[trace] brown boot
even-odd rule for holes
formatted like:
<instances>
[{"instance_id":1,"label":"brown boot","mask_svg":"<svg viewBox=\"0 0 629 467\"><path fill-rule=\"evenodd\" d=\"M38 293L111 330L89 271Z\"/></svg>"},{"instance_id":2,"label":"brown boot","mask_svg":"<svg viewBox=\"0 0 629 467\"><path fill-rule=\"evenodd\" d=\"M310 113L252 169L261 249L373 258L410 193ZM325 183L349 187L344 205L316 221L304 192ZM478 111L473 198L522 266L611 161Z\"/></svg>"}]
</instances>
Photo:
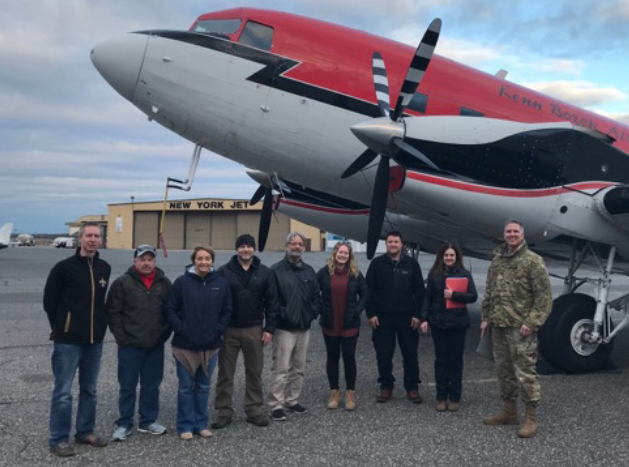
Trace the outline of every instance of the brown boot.
<instances>
[{"instance_id":1,"label":"brown boot","mask_svg":"<svg viewBox=\"0 0 629 467\"><path fill-rule=\"evenodd\" d=\"M484 424L493 426L500 425L514 425L518 424L517 407L516 401L505 400L505 405L502 411L496 414L488 416L484 420Z\"/></svg>"},{"instance_id":2,"label":"brown boot","mask_svg":"<svg viewBox=\"0 0 629 467\"><path fill-rule=\"evenodd\" d=\"M530 438L534 437L538 429L536 415L536 404L527 403L525 410L525 420L523 424L520 428L517 435L521 438Z\"/></svg>"},{"instance_id":3,"label":"brown boot","mask_svg":"<svg viewBox=\"0 0 629 467\"><path fill-rule=\"evenodd\" d=\"M340 391L337 389L335 389L330 391L328 406L327 405L328 409L337 409L339 405L340 401Z\"/></svg>"},{"instance_id":4,"label":"brown boot","mask_svg":"<svg viewBox=\"0 0 629 467\"><path fill-rule=\"evenodd\" d=\"M349 411L355 410L356 406L355 397L355 391L353 390L348 390L346 391L345 400L345 409Z\"/></svg>"}]
</instances>

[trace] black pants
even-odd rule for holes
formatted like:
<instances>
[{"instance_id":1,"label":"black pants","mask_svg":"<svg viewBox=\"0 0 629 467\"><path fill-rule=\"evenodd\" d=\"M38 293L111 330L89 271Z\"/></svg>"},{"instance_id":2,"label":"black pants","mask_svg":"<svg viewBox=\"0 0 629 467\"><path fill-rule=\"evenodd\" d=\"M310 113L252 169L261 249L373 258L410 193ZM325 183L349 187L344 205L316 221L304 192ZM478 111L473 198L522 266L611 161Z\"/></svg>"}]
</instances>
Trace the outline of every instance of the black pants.
<instances>
[{"instance_id":1,"label":"black pants","mask_svg":"<svg viewBox=\"0 0 629 467\"><path fill-rule=\"evenodd\" d=\"M431 327L435 350L435 362L436 400L443 401L449 400L453 402L459 402L461 398L462 386L463 358L467 328L458 328L445 330L435 327Z\"/></svg>"},{"instance_id":2,"label":"black pants","mask_svg":"<svg viewBox=\"0 0 629 467\"><path fill-rule=\"evenodd\" d=\"M358 336L358 334L351 337L332 337L324 335L324 339L327 352L327 360L326 367L329 384L330 389L339 389L339 360L342 353L345 374L346 390L355 390L355 386L357 373L356 358L355 358Z\"/></svg>"},{"instance_id":3,"label":"black pants","mask_svg":"<svg viewBox=\"0 0 629 467\"><path fill-rule=\"evenodd\" d=\"M412 314L403 314L399 315L378 315L379 326L373 330L372 339L376 353L379 376L378 381L382 390L394 388L395 379L393 375L393 358L397 340L402 354L404 371L404 386L406 391L417 390L420 383L418 355L419 332L411 328Z\"/></svg>"}]
</instances>

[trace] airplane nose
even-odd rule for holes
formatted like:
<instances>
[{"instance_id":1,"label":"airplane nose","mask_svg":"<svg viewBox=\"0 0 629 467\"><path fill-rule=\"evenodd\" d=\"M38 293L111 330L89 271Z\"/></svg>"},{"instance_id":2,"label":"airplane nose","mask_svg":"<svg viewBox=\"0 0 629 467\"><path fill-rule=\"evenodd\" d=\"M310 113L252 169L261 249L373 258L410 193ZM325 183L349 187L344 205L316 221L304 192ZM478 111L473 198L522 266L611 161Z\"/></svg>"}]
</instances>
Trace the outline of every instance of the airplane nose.
<instances>
[{"instance_id":1,"label":"airplane nose","mask_svg":"<svg viewBox=\"0 0 629 467\"><path fill-rule=\"evenodd\" d=\"M91 50L91 59L95 67L106 81L125 98L132 102L143 61L148 41L148 35L131 33L98 44Z\"/></svg>"}]
</instances>

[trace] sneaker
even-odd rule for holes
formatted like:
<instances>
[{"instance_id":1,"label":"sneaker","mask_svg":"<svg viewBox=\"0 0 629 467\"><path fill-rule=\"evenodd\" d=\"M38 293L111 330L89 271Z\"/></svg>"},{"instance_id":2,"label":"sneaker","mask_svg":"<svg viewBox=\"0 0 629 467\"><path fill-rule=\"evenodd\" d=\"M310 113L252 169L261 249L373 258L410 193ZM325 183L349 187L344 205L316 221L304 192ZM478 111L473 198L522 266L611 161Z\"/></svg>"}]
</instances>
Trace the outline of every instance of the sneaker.
<instances>
[{"instance_id":1,"label":"sneaker","mask_svg":"<svg viewBox=\"0 0 629 467\"><path fill-rule=\"evenodd\" d=\"M193 434L190 432L184 432L179 435L180 439L185 441L189 441L193 439Z\"/></svg>"},{"instance_id":2,"label":"sneaker","mask_svg":"<svg viewBox=\"0 0 629 467\"><path fill-rule=\"evenodd\" d=\"M100 448L108 446L109 441L99 436L96 436L92 434L90 435L76 438L76 442L79 444L91 445L89 446Z\"/></svg>"},{"instance_id":3,"label":"sneaker","mask_svg":"<svg viewBox=\"0 0 629 467\"><path fill-rule=\"evenodd\" d=\"M260 427L264 427L268 426L269 423L267 418L263 415L254 415L256 416L247 417L246 421L256 426Z\"/></svg>"},{"instance_id":4,"label":"sneaker","mask_svg":"<svg viewBox=\"0 0 629 467\"><path fill-rule=\"evenodd\" d=\"M381 393L377 396L376 401L378 403L384 403L389 401L392 397L392 389L381 389Z\"/></svg>"},{"instance_id":5,"label":"sneaker","mask_svg":"<svg viewBox=\"0 0 629 467\"><path fill-rule=\"evenodd\" d=\"M281 409L274 409L276 410L272 410L271 415L272 419L276 421L286 421L287 419L285 412Z\"/></svg>"},{"instance_id":6,"label":"sneaker","mask_svg":"<svg viewBox=\"0 0 629 467\"><path fill-rule=\"evenodd\" d=\"M298 403L288 407L285 407L286 409L296 413L306 413L307 411L307 409L303 406Z\"/></svg>"},{"instance_id":7,"label":"sneaker","mask_svg":"<svg viewBox=\"0 0 629 467\"><path fill-rule=\"evenodd\" d=\"M131 431L131 429L123 426L118 426L115 430L112 436L112 441L114 441L121 442L126 440L129 435L130 437Z\"/></svg>"},{"instance_id":8,"label":"sneaker","mask_svg":"<svg viewBox=\"0 0 629 467\"><path fill-rule=\"evenodd\" d=\"M138 432L143 433L145 433L155 435L162 435L166 433L167 431L166 427L165 427L161 424L157 422L153 422L153 423L145 427L138 427Z\"/></svg>"},{"instance_id":9,"label":"sneaker","mask_svg":"<svg viewBox=\"0 0 629 467\"><path fill-rule=\"evenodd\" d=\"M211 438L213 435L212 431L208 429L203 429L197 432L197 434L201 437L207 439L207 438Z\"/></svg>"},{"instance_id":10,"label":"sneaker","mask_svg":"<svg viewBox=\"0 0 629 467\"><path fill-rule=\"evenodd\" d=\"M50 452L59 457L70 457L75 455L75 452L72 446L71 446L66 442L61 442L53 446L50 446Z\"/></svg>"},{"instance_id":11,"label":"sneaker","mask_svg":"<svg viewBox=\"0 0 629 467\"><path fill-rule=\"evenodd\" d=\"M232 423L232 421L231 417L223 416L219 416L217 420L211 424L211 427L215 429L222 429L226 427L228 425Z\"/></svg>"},{"instance_id":12,"label":"sneaker","mask_svg":"<svg viewBox=\"0 0 629 467\"><path fill-rule=\"evenodd\" d=\"M406 398L410 401L415 404L420 404L423 402L423 398L417 390L410 390L412 391L407 391L406 396Z\"/></svg>"}]
</instances>

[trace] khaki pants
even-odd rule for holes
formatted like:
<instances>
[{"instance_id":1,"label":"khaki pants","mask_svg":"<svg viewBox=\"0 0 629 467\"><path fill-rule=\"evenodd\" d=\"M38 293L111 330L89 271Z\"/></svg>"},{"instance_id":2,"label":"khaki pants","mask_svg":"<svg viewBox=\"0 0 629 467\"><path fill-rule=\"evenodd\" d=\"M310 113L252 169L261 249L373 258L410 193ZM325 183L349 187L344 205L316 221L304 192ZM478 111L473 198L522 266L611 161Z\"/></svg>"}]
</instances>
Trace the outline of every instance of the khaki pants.
<instances>
[{"instance_id":1,"label":"khaki pants","mask_svg":"<svg viewBox=\"0 0 629 467\"><path fill-rule=\"evenodd\" d=\"M268 402L270 409L274 410L292 406L298 403L298 399L302 389L305 371L307 351L311 331L289 331L277 329L274 335L273 344L273 360L271 372Z\"/></svg>"},{"instance_id":2,"label":"khaki pants","mask_svg":"<svg viewBox=\"0 0 629 467\"><path fill-rule=\"evenodd\" d=\"M536 365L538 353L537 332L525 338L520 333L520 328L512 327L503 328L499 327L492 327L493 337L493 350L497 375L499 379L502 399L516 401L520 391L523 399L525 403L537 403L540 398L540 386L536 370Z\"/></svg>"},{"instance_id":3,"label":"khaki pants","mask_svg":"<svg viewBox=\"0 0 629 467\"><path fill-rule=\"evenodd\" d=\"M255 417L263 414L263 395L262 380L263 362L262 325L247 328L227 327L223 336L224 343L219 354L219 367L216 391L215 407L218 412L218 416L232 418L233 412L233 400L234 378L239 354L242 350L244 362L244 368L246 380L244 407L245 412L249 418Z\"/></svg>"}]
</instances>

